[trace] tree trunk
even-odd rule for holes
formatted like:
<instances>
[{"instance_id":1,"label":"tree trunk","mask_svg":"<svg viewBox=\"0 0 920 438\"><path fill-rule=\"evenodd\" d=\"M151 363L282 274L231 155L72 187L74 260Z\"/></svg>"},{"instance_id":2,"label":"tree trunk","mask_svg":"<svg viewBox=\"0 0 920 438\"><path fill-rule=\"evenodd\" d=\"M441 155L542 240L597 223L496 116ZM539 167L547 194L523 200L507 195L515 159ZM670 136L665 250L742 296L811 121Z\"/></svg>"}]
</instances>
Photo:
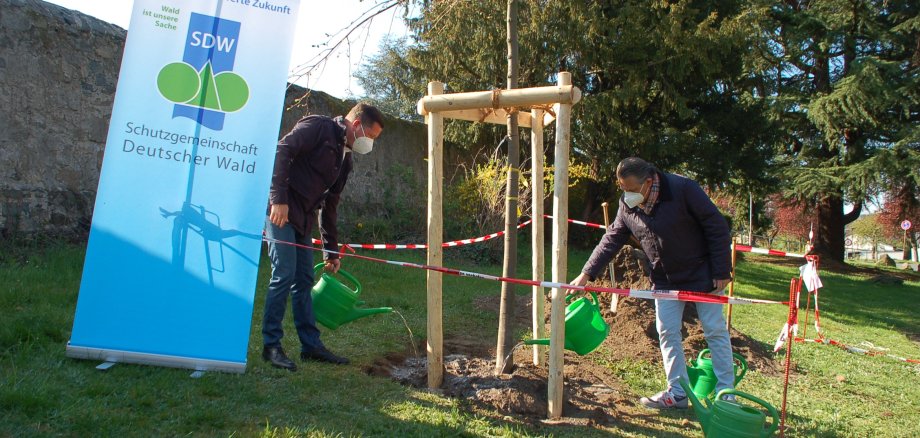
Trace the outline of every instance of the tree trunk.
<instances>
[{"instance_id":1,"label":"tree trunk","mask_svg":"<svg viewBox=\"0 0 920 438\"><path fill-rule=\"evenodd\" d=\"M505 230L503 276L512 278L516 276L517 254L517 215L519 190L518 183L520 159L520 143L517 112L512 110L508 116L508 166L505 211ZM511 352L513 347L515 288L511 283L503 282L501 288L495 371L499 373L511 370L514 362ZM516 0L508 0L507 11L507 36L508 58L507 89L513 89L518 87L518 60L517 5Z\"/></svg>"},{"instance_id":2,"label":"tree trunk","mask_svg":"<svg viewBox=\"0 0 920 438\"><path fill-rule=\"evenodd\" d=\"M815 225L814 252L819 254L823 258L843 262L845 254L845 226L858 218L862 208L862 202L855 204L851 212L844 214L842 197L831 195L818 200L816 211L817 215L817 221Z\"/></svg>"}]
</instances>

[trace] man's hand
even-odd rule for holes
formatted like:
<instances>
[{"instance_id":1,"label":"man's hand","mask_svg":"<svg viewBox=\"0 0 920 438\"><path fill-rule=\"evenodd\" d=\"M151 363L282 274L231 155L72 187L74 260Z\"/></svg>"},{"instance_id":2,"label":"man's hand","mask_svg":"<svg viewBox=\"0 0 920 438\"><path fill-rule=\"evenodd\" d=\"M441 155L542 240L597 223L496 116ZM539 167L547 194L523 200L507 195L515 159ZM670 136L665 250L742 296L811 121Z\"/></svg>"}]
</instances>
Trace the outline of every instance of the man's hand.
<instances>
[{"instance_id":1,"label":"man's hand","mask_svg":"<svg viewBox=\"0 0 920 438\"><path fill-rule=\"evenodd\" d=\"M729 278L725 279L713 279L713 288L712 292L722 292L728 285L731 281L731 280L732 279Z\"/></svg>"},{"instance_id":2,"label":"man's hand","mask_svg":"<svg viewBox=\"0 0 920 438\"><path fill-rule=\"evenodd\" d=\"M575 279L570 282L570 284L578 286L585 286L590 280L587 274L581 272ZM567 296L576 293L580 293L581 291L569 289L566 289Z\"/></svg>"},{"instance_id":3,"label":"man's hand","mask_svg":"<svg viewBox=\"0 0 920 438\"><path fill-rule=\"evenodd\" d=\"M326 272L337 273L340 268L341 264L341 259L331 259L325 261L324 269Z\"/></svg>"},{"instance_id":4,"label":"man's hand","mask_svg":"<svg viewBox=\"0 0 920 438\"><path fill-rule=\"evenodd\" d=\"M271 206L269 219L272 223L279 227L282 227L288 223L288 218L289 208L287 204L272 204Z\"/></svg>"}]
</instances>

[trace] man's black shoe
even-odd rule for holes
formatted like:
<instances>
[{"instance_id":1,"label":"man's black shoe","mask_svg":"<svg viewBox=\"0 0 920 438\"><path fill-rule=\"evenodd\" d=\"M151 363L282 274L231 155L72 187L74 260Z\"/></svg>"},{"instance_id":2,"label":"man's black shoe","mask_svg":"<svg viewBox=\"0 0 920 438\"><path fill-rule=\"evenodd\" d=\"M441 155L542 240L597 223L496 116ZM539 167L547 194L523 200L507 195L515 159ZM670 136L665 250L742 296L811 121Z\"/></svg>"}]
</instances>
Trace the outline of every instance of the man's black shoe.
<instances>
[{"instance_id":1,"label":"man's black shoe","mask_svg":"<svg viewBox=\"0 0 920 438\"><path fill-rule=\"evenodd\" d=\"M350 362L347 358L341 357L334 354L324 347L321 347L308 352L301 352L301 359L305 361L310 360L340 365L350 364Z\"/></svg>"},{"instance_id":2,"label":"man's black shoe","mask_svg":"<svg viewBox=\"0 0 920 438\"><path fill-rule=\"evenodd\" d=\"M281 346L266 346L263 350L263 359L271 363L273 367L284 369L291 371L296 371L297 367L295 363L286 356Z\"/></svg>"}]
</instances>

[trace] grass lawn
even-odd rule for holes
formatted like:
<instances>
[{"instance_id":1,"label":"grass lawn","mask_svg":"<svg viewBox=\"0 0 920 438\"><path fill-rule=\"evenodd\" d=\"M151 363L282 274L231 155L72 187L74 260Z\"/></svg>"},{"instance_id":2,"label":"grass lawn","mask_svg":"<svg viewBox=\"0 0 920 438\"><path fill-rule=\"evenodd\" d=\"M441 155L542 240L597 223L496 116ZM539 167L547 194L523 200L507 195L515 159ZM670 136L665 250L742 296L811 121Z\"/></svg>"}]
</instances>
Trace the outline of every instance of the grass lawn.
<instances>
[{"instance_id":1,"label":"grass lawn","mask_svg":"<svg viewBox=\"0 0 920 438\"><path fill-rule=\"evenodd\" d=\"M350 356L354 365L339 367L304 363L296 374L274 369L261 362L260 320L268 272L264 257L261 266L250 343L249 366L244 375L210 373L193 380L189 371L121 364L104 373L93 369L98 363L65 358L64 347L70 336L83 259L83 247L55 245L29 249L5 248L0 263L0 436L353 436L511 436L530 435L699 436L694 414L682 412L627 419L608 429L527 425L499 416L473 412L460 400L443 398L362 373L362 367L388 352L406 350L408 336L398 316L368 317L322 336L331 350ZM799 436L920 436L920 367L885 358L854 355L831 346L795 344L793 358L797 371L790 386L790 433ZM854 345L867 341L902 356L920 359L920 277L901 286L878 286L862 277L822 273L825 289L821 292L822 327L829 337ZM393 306L405 315L418 340L425 332L425 272L347 259L344 267L364 281L366 299L371 306ZM499 293L500 285L482 280L444 276L444 332L493 339L498 321L470 305L474 297ZM770 259L749 257L738 265L738 296L782 300L788 296L788 280L797 272L791 264L771 264ZM780 306L735 306L733 326L772 346L788 310ZM655 392L663 385L663 373L657 366L635 361L606 362L602 350L589 357L611 368L637 396ZM779 406L782 378L750 372L739 387ZM476 266L448 256L449 266L498 274L501 266ZM299 351L293 328L288 315L285 346L289 354ZM570 252L570 272L577 272L588 255L587 251ZM421 252L389 252L385 256L419 262L424 258ZM530 275L527 253L520 255L521 276Z\"/></svg>"}]
</instances>

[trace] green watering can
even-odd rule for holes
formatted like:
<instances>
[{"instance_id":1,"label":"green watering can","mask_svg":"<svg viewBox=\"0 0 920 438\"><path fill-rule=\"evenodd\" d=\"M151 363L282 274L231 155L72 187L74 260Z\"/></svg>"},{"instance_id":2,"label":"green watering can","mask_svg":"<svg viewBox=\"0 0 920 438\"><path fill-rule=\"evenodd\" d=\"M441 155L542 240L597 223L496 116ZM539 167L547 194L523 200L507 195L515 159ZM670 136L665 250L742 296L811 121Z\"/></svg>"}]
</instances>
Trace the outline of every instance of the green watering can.
<instances>
[{"instance_id":1,"label":"green watering can","mask_svg":"<svg viewBox=\"0 0 920 438\"><path fill-rule=\"evenodd\" d=\"M691 361L687 367L687 371L690 385L693 389L694 394L699 398L711 398L717 383L717 379L713 370L711 358L711 353L709 349L704 349L699 354L697 359ZM734 368L734 386L739 383L748 370L748 366L743 356L737 353L733 353Z\"/></svg>"},{"instance_id":2,"label":"green watering can","mask_svg":"<svg viewBox=\"0 0 920 438\"><path fill-rule=\"evenodd\" d=\"M354 320L374 314L389 313L393 311L391 307L371 308L357 308L364 302L358 300L362 289L360 282L352 275L340 269L337 273L355 285L356 289L351 289L329 273L323 272L320 277L319 274L325 263L319 263L314 268L314 276L318 278L312 290L313 307L316 320L328 328L333 330L344 324Z\"/></svg>"},{"instance_id":3,"label":"green watering can","mask_svg":"<svg viewBox=\"0 0 920 438\"><path fill-rule=\"evenodd\" d=\"M714 402L706 398L698 399L685 379L680 379L680 384L690 399L703 430L704 436L708 438L737 437L763 438L771 436L776 432L779 422L779 416L775 408L768 403L752 395L731 389L726 389L719 392ZM772 418L772 423L766 424L766 415L760 410L731 401L721 400L725 395L732 395L752 401L766 409Z\"/></svg>"},{"instance_id":4,"label":"green watering can","mask_svg":"<svg viewBox=\"0 0 920 438\"><path fill-rule=\"evenodd\" d=\"M565 317L565 341L564 348L575 352L580 355L585 355L593 351L602 343L609 333L609 327L602 317L597 295L592 292L593 302L586 297L582 297L570 303L574 296L570 295L566 297L567 306ZM525 340L524 343L528 345L550 345L550 338Z\"/></svg>"}]
</instances>

